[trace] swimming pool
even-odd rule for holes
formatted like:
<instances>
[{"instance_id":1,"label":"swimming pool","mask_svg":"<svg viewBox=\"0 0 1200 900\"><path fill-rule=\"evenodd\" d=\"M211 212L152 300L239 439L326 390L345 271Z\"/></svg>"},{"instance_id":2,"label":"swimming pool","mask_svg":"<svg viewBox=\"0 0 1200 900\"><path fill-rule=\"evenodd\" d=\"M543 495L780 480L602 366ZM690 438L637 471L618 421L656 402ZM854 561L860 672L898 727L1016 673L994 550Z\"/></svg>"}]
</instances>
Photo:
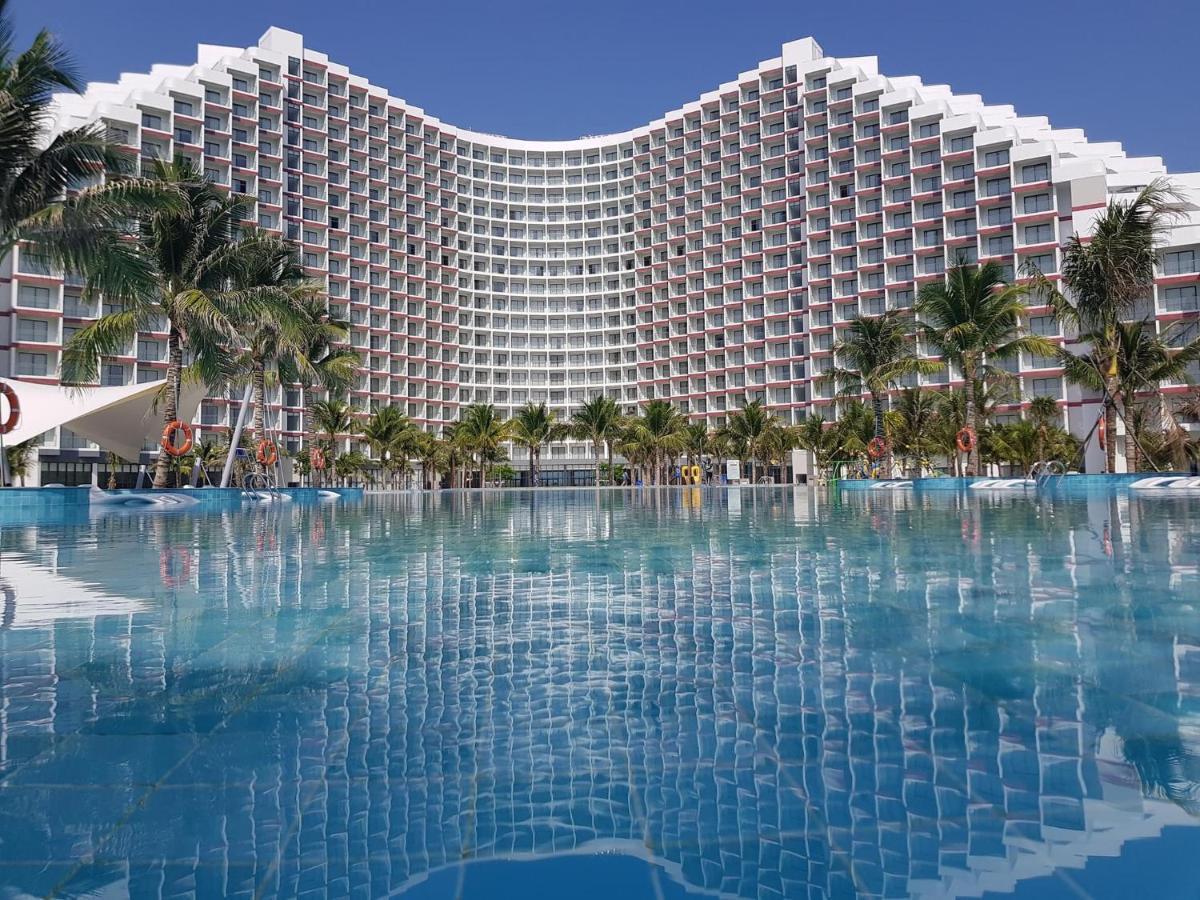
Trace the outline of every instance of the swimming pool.
<instances>
[{"instance_id":1,"label":"swimming pool","mask_svg":"<svg viewBox=\"0 0 1200 900\"><path fill-rule=\"evenodd\" d=\"M978 492L911 494L714 489L447 493L250 509L212 504L178 512L46 510L11 519L0 531L0 877L7 894L486 897L795 897L1098 896L1195 897L1200 884L1200 498L1144 498L1110 490L1057 498Z\"/></svg>"}]
</instances>

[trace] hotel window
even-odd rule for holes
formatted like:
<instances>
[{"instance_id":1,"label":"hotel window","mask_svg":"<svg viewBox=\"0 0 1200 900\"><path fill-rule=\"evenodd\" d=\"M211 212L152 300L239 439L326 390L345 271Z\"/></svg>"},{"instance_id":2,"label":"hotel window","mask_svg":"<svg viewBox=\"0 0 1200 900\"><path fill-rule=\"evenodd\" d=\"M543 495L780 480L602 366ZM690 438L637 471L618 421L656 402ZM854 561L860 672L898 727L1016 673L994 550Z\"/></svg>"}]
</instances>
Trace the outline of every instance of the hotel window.
<instances>
[{"instance_id":1,"label":"hotel window","mask_svg":"<svg viewBox=\"0 0 1200 900\"><path fill-rule=\"evenodd\" d=\"M1011 224L1012 220L1012 212L1011 207L1006 206L1002 207L993 207L986 210L986 225L990 227Z\"/></svg>"},{"instance_id":2,"label":"hotel window","mask_svg":"<svg viewBox=\"0 0 1200 900\"><path fill-rule=\"evenodd\" d=\"M1005 255L1011 253L1013 249L1013 241L1011 236L1003 235L988 238L987 245L987 252L988 256Z\"/></svg>"},{"instance_id":3,"label":"hotel window","mask_svg":"<svg viewBox=\"0 0 1200 900\"><path fill-rule=\"evenodd\" d=\"M38 377L43 377L49 375L49 354L41 353L17 352L17 374Z\"/></svg>"},{"instance_id":4,"label":"hotel window","mask_svg":"<svg viewBox=\"0 0 1200 900\"><path fill-rule=\"evenodd\" d=\"M1162 308L1163 312L1193 312L1199 310L1197 287L1193 285L1179 287L1167 288L1163 291Z\"/></svg>"},{"instance_id":5,"label":"hotel window","mask_svg":"<svg viewBox=\"0 0 1200 900\"><path fill-rule=\"evenodd\" d=\"M953 136L950 141L950 152L962 152L973 148L973 135Z\"/></svg>"},{"instance_id":6,"label":"hotel window","mask_svg":"<svg viewBox=\"0 0 1200 900\"><path fill-rule=\"evenodd\" d=\"M1010 158L1008 149L985 152L984 163L985 168L990 168L1008 164Z\"/></svg>"},{"instance_id":7,"label":"hotel window","mask_svg":"<svg viewBox=\"0 0 1200 900\"><path fill-rule=\"evenodd\" d=\"M1007 178L994 178L986 181L984 185L984 195L990 197L1000 196L1011 193L1011 181Z\"/></svg>"},{"instance_id":8,"label":"hotel window","mask_svg":"<svg viewBox=\"0 0 1200 900\"><path fill-rule=\"evenodd\" d=\"M1189 250L1175 251L1164 254L1163 265L1163 274L1170 275L1192 273L1197 271L1197 252L1194 248Z\"/></svg>"},{"instance_id":9,"label":"hotel window","mask_svg":"<svg viewBox=\"0 0 1200 900\"><path fill-rule=\"evenodd\" d=\"M38 342L43 343L49 341L49 323L43 319L20 319L17 328L17 339L21 341Z\"/></svg>"},{"instance_id":10,"label":"hotel window","mask_svg":"<svg viewBox=\"0 0 1200 900\"><path fill-rule=\"evenodd\" d=\"M918 136L921 138L931 137L940 133L940 123L936 122L920 124L918 128Z\"/></svg>"},{"instance_id":11,"label":"hotel window","mask_svg":"<svg viewBox=\"0 0 1200 900\"><path fill-rule=\"evenodd\" d=\"M1051 209L1051 199L1050 195L1046 193L1029 195L1023 198L1023 213L1029 214L1047 211Z\"/></svg>"},{"instance_id":12,"label":"hotel window","mask_svg":"<svg viewBox=\"0 0 1200 900\"><path fill-rule=\"evenodd\" d=\"M26 285L21 285L18 296L19 305L27 307L41 309L52 309L52 300L49 288Z\"/></svg>"},{"instance_id":13,"label":"hotel window","mask_svg":"<svg viewBox=\"0 0 1200 900\"><path fill-rule=\"evenodd\" d=\"M953 235L957 237L971 236L977 233L976 222L974 218L960 218L953 221L951 226Z\"/></svg>"},{"instance_id":14,"label":"hotel window","mask_svg":"<svg viewBox=\"0 0 1200 900\"><path fill-rule=\"evenodd\" d=\"M951 171L951 180L958 181L974 177L974 166L970 163L966 163L952 166Z\"/></svg>"},{"instance_id":15,"label":"hotel window","mask_svg":"<svg viewBox=\"0 0 1200 900\"><path fill-rule=\"evenodd\" d=\"M1060 332L1056 317L1047 315L1048 316L1031 316L1029 319L1029 328L1031 333L1041 336L1058 336Z\"/></svg>"},{"instance_id":16,"label":"hotel window","mask_svg":"<svg viewBox=\"0 0 1200 900\"><path fill-rule=\"evenodd\" d=\"M1030 394L1037 397L1046 396L1058 398L1061 396L1061 383L1059 378L1034 378L1029 380L1030 390Z\"/></svg>"},{"instance_id":17,"label":"hotel window","mask_svg":"<svg viewBox=\"0 0 1200 900\"><path fill-rule=\"evenodd\" d=\"M1049 180L1049 165L1046 163L1038 163L1040 164L1024 165L1021 170L1022 183L1033 183Z\"/></svg>"},{"instance_id":18,"label":"hotel window","mask_svg":"<svg viewBox=\"0 0 1200 900\"><path fill-rule=\"evenodd\" d=\"M1041 224L1026 226L1024 230L1024 243L1031 244L1047 243L1054 239L1053 230L1053 226L1047 222Z\"/></svg>"},{"instance_id":19,"label":"hotel window","mask_svg":"<svg viewBox=\"0 0 1200 900\"><path fill-rule=\"evenodd\" d=\"M1049 254L1041 254L1026 258L1026 264L1044 274L1056 271L1055 255L1051 253Z\"/></svg>"}]
</instances>

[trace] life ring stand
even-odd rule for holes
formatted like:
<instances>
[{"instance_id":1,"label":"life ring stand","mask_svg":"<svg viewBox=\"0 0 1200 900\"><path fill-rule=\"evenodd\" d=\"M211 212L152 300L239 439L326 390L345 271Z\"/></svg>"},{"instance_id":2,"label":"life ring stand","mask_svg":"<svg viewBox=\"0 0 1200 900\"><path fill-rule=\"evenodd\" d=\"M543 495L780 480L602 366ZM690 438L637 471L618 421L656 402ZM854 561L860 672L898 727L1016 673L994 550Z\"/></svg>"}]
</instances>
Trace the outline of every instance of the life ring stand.
<instances>
[{"instance_id":1,"label":"life ring stand","mask_svg":"<svg viewBox=\"0 0 1200 900\"><path fill-rule=\"evenodd\" d=\"M873 460L877 460L882 458L887 455L889 448L886 439L880 436L874 436L868 443L866 447L867 455Z\"/></svg>"},{"instance_id":2,"label":"life ring stand","mask_svg":"<svg viewBox=\"0 0 1200 900\"><path fill-rule=\"evenodd\" d=\"M160 441L160 446L167 455L178 458L188 453L193 448L193 431L190 425L178 419L174 419L165 426ZM183 436L183 443L178 445L175 442L176 435L181 432Z\"/></svg>"},{"instance_id":3,"label":"life ring stand","mask_svg":"<svg viewBox=\"0 0 1200 900\"><path fill-rule=\"evenodd\" d=\"M976 432L969 425L957 431L955 438L955 442L959 451L965 453L971 453L976 447L978 443Z\"/></svg>"},{"instance_id":4,"label":"life ring stand","mask_svg":"<svg viewBox=\"0 0 1200 900\"><path fill-rule=\"evenodd\" d=\"M261 464L267 466L272 466L278 461L278 452L274 443L268 439L264 438L258 442L256 449L256 460Z\"/></svg>"},{"instance_id":5,"label":"life ring stand","mask_svg":"<svg viewBox=\"0 0 1200 900\"><path fill-rule=\"evenodd\" d=\"M20 404L19 399L15 391L9 383L4 382L0 384L0 393L9 403L9 413L7 417L0 425L0 435L7 435L16 428L20 420Z\"/></svg>"},{"instance_id":6,"label":"life ring stand","mask_svg":"<svg viewBox=\"0 0 1200 900\"><path fill-rule=\"evenodd\" d=\"M325 470L327 463L323 450L319 447L314 447L310 450L309 457L310 466L315 470Z\"/></svg>"}]
</instances>

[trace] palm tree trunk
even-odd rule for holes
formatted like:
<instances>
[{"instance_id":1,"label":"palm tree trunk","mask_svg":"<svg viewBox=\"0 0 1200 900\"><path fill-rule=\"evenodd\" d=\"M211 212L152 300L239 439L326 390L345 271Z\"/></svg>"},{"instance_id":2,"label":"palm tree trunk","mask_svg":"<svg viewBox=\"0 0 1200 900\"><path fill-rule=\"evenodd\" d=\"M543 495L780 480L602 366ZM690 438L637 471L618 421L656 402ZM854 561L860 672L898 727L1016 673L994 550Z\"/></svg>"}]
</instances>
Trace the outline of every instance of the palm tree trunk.
<instances>
[{"instance_id":1,"label":"palm tree trunk","mask_svg":"<svg viewBox=\"0 0 1200 900\"><path fill-rule=\"evenodd\" d=\"M1110 392L1110 399L1106 402L1104 411L1105 419L1104 423L1106 444L1105 452L1106 456L1106 473L1115 473L1116 457L1116 435L1117 413L1115 396ZM1127 434L1127 441L1131 439Z\"/></svg>"},{"instance_id":2,"label":"palm tree trunk","mask_svg":"<svg viewBox=\"0 0 1200 900\"><path fill-rule=\"evenodd\" d=\"M615 483L615 476L613 466L613 450L611 441L605 441L606 455L608 466L608 482L609 486L613 486Z\"/></svg>"},{"instance_id":3,"label":"palm tree trunk","mask_svg":"<svg viewBox=\"0 0 1200 900\"><path fill-rule=\"evenodd\" d=\"M166 385L166 397L163 406L163 417L164 427L178 417L178 397L182 371L183 355L181 334L172 325L168 338L168 361ZM160 448L156 463L153 484L154 489L165 489L168 485L168 474L171 467L171 457Z\"/></svg>"},{"instance_id":4,"label":"palm tree trunk","mask_svg":"<svg viewBox=\"0 0 1200 900\"><path fill-rule=\"evenodd\" d=\"M602 449L601 443L594 435L593 439L594 473L594 486L598 488L600 485L600 469ZM611 477L611 465L610 467L610 479Z\"/></svg>"},{"instance_id":5,"label":"palm tree trunk","mask_svg":"<svg viewBox=\"0 0 1200 900\"><path fill-rule=\"evenodd\" d=\"M974 366L970 366L968 370L964 370L964 376L968 382L966 409L966 424L974 436L973 445L968 455L965 475L970 476L979 474L979 431L977 422L979 403L979 384L976 378Z\"/></svg>"},{"instance_id":6,"label":"palm tree trunk","mask_svg":"<svg viewBox=\"0 0 1200 900\"><path fill-rule=\"evenodd\" d=\"M256 444L267 439L265 421L265 367L261 360L255 360L252 371L254 414L253 425ZM265 467L256 460L256 470L262 472Z\"/></svg>"},{"instance_id":7,"label":"palm tree trunk","mask_svg":"<svg viewBox=\"0 0 1200 900\"><path fill-rule=\"evenodd\" d=\"M874 420L874 438L884 438L884 414L882 397L875 392L871 392ZM887 447L884 456L880 459L881 476L888 479L891 475L891 467L892 459L891 448Z\"/></svg>"},{"instance_id":8,"label":"palm tree trunk","mask_svg":"<svg viewBox=\"0 0 1200 900\"><path fill-rule=\"evenodd\" d=\"M1125 437L1124 450L1127 472L1133 473L1140 470L1140 454L1127 403L1124 408L1125 429L1126 433Z\"/></svg>"}]
</instances>

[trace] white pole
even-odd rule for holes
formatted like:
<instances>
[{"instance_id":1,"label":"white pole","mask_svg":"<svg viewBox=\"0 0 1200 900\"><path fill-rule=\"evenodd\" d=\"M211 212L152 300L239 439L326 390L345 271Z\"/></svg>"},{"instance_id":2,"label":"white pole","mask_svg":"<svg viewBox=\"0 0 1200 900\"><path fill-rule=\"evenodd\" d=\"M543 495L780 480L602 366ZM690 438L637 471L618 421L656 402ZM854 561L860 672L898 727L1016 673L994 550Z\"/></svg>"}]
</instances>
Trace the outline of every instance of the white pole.
<instances>
[{"instance_id":1,"label":"white pole","mask_svg":"<svg viewBox=\"0 0 1200 900\"><path fill-rule=\"evenodd\" d=\"M234 431L232 435L224 467L220 486L224 488L228 487L231 477L236 453L244 427L247 414L250 407L252 384L247 384L244 393Z\"/></svg>"}]
</instances>

